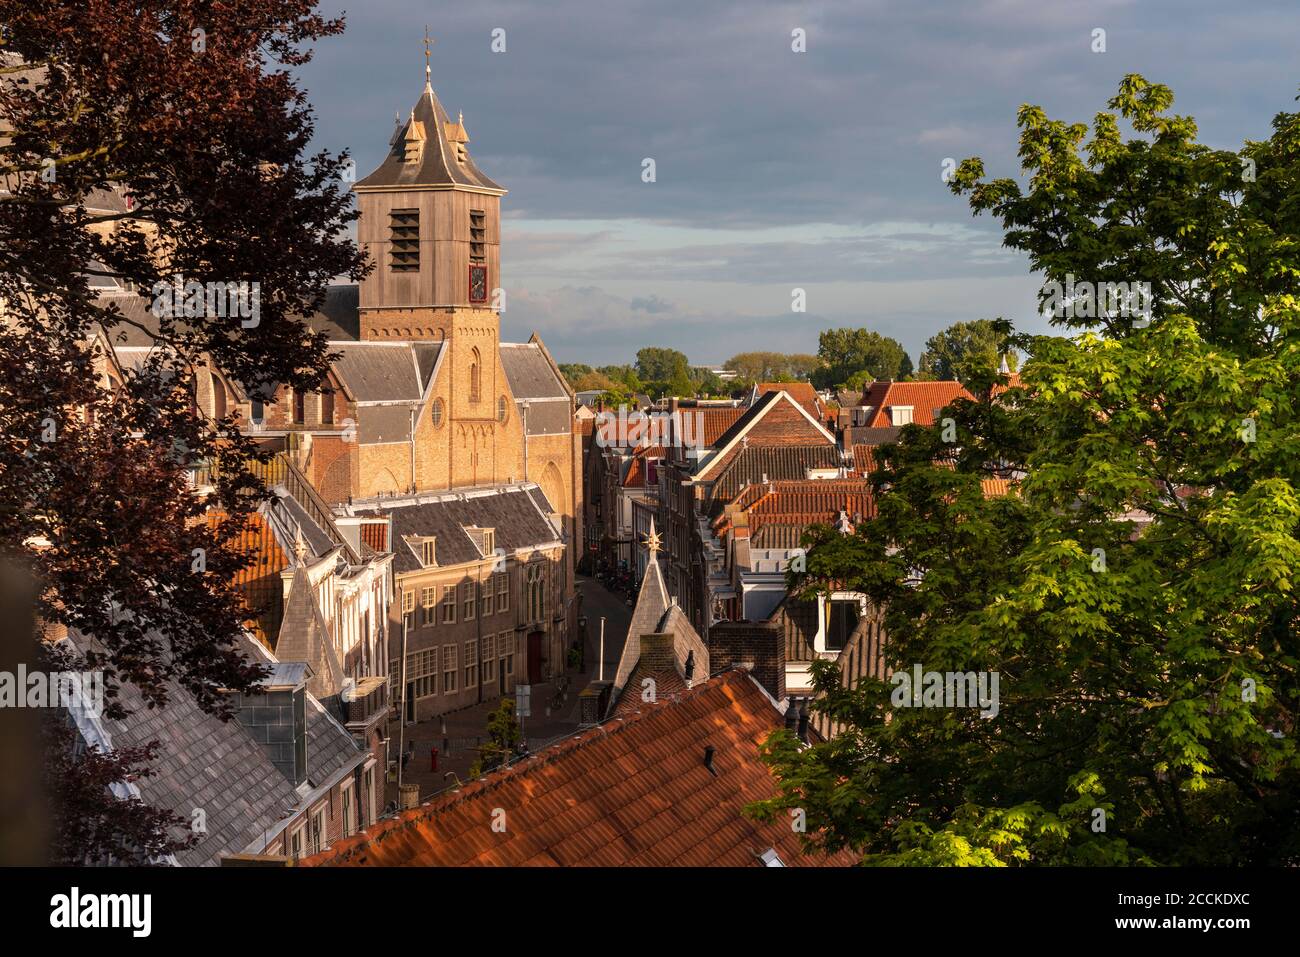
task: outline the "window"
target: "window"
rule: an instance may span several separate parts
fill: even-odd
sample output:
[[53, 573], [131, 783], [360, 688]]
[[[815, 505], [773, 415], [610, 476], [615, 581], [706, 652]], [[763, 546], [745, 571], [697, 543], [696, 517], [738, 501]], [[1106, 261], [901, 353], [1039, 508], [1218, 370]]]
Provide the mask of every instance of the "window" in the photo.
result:
[[443, 401], [439, 398], [434, 401], [431, 408], [431, 422], [435, 428], [440, 427], [443, 420]]
[[394, 272], [417, 272], [419, 268], [419, 209], [395, 209], [390, 212], [390, 270]]
[[497, 611], [502, 612], [509, 610], [509, 598], [508, 573], [503, 572], [492, 576], [496, 581]]
[[353, 827], [352, 822], [352, 788], [349, 786], [343, 789], [340, 796], [341, 804], [342, 832], [342, 837], [347, 837], [351, 835]]
[[291, 420], [293, 424], [303, 424], [305, 421], [305, 395], [301, 390], [293, 389], [292, 395]]
[[890, 411], [891, 421], [893, 426], [901, 426], [913, 422], [913, 406], [891, 406]]
[[470, 402], [480, 402], [481, 396], [481, 355], [477, 347], [472, 349], [470, 369]]
[[367, 768], [363, 773], [362, 781], [363, 793], [358, 806], [364, 815], [360, 826], [367, 826], [375, 821], [373, 798], [374, 794], [374, 786], [373, 769]]
[[858, 624], [860, 613], [860, 604], [857, 599], [850, 600], [831, 600], [827, 608], [826, 649], [830, 651], [842, 650]]
[[456, 587], [453, 585], [444, 586], [442, 607], [443, 611], [442, 618], [443, 623], [448, 624], [452, 624], [456, 622]]
[[485, 213], [481, 210], [470, 210], [470, 253], [469, 258], [471, 263], [485, 263]]
[[423, 587], [420, 592], [421, 616], [421, 625], [425, 627], [436, 625], [437, 620], [437, 586]]
[[408, 655], [407, 680], [412, 689], [411, 694], [414, 699], [433, 696], [438, 693], [437, 680], [438, 663], [437, 658], [437, 648], [412, 653]]
[[300, 827], [293, 831], [290, 842], [290, 854], [293, 859], [302, 858], [304, 848], [303, 844], [304, 832], [304, 827]]
[[310, 822], [310, 845], [313, 854], [318, 854], [323, 850], [325, 829], [324, 824], [324, 812], [323, 808], [312, 814]]
[[404, 615], [409, 614], [414, 610], [415, 594], [414, 590], [408, 590], [402, 591], [402, 611]]
[[482, 663], [483, 677], [483, 684], [487, 686], [494, 682], [496, 677], [495, 636], [490, 635], [483, 637]]
[[324, 425], [330, 425], [334, 424], [334, 396], [333, 392], [324, 392], [320, 394], [320, 407], [321, 423]]
[[494, 529], [483, 529], [483, 554], [490, 555], [495, 553], [495, 536]]
[[498, 639], [498, 653], [503, 674], [510, 678], [514, 673], [514, 634], [507, 632], [500, 635]]
[[443, 693], [455, 693], [457, 686], [457, 663], [456, 646], [452, 644], [442, 645]]
[[538, 621], [544, 618], [545, 612], [545, 566], [541, 563], [535, 563], [527, 567], [527, 603], [526, 608], [528, 621]]
[[507, 420], [508, 402], [506, 397], [503, 395], [498, 398], [497, 411], [497, 418], [499, 422], [503, 423]]
[[465, 642], [464, 677], [466, 688], [476, 687], [478, 683], [477, 677], [478, 659], [478, 640], [469, 640]]
[[436, 565], [436, 539], [430, 538], [422, 542], [421, 549], [421, 561], [424, 566], [429, 567]]
[[490, 579], [478, 583], [481, 611], [481, 617], [487, 617], [493, 613], [493, 589]]
[[466, 582], [461, 584], [462, 621], [474, 621], [476, 599], [474, 582]]

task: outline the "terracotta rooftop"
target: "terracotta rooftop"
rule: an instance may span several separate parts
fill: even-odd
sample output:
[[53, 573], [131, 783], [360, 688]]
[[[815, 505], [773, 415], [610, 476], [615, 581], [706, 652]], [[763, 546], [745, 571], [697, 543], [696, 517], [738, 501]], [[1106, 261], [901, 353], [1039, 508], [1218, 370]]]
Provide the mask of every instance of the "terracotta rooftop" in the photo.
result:
[[773, 391], [785, 391], [819, 421], [825, 419], [825, 413], [820, 398], [811, 383], [804, 381], [795, 382], [768, 382], [756, 384], [757, 395], [761, 395]]
[[[305, 866], [760, 866], [763, 853], [772, 848], [786, 866], [846, 866], [857, 862], [851, 851], [829, 856], [802, 848], [802, 838], [782, 819], [764, 825], [742, 814], [743, 806], [776, 794], [774, 779], [759, 757], [759, 744], [784, 724], [782, 714], [747, 672], [733, 669], [669, 700], [645, 705], [637, 714], [613, 719], [377, 826], [301, 863]], [[713, 746], [713, 771], [705, 766], [705, 746]]]
[[872, 411], [866, 423], [868, 427], [878, 428], [893, 425], [888, 411], [891, 407], [912, 406], [912, 422], [921, 425], [930, 425], [934, 423], [936, 412], [959, 398], [973, 399], [972, 395], [957, 381], [930, 381], [910, 382], [876, 381], [867, 386], [862, 405], [871, 407]]

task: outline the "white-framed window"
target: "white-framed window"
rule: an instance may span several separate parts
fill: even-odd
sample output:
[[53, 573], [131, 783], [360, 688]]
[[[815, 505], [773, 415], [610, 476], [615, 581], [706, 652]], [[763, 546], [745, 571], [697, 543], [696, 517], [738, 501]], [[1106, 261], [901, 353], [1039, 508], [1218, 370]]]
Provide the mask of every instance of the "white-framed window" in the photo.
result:
[[444, 586], [442, 606], [442, 621], [446, 624], [454, 624], [456, 621], [456, 613], [457, 609], [456, 600], [456, 586], [452, 585]]
[[527, 602], [526, 609], [528, 621], [541, 621], [545, 615], [546, 565], [542, 562], [537, 562], [527, 566]]
[[363, 794], [359, 806], [364, 812], [364, 820], [361, 822], [362, 826], [368, 826], [376, 821], [374, 801], [374, 777], [373, 768], [366, 768], [363, 772], [362, 780]]
[[421, 556], [422, 564], [427, 567], [431, 567], [436, 565], [436, 541], [433, 537], [423, 541], [421, 545]]
[[492, 684], [496, 679], [496, 637], [492, 635], [487, 635], [483, 637], [482, 666], [483, 673], [482, 677], [484, 686]]
[[342, 788], [340, 796], [342, 836], [346, 838], [353, 833], [353, 790], [350, 782]]
[[484, 542], [483, 551], [485, 555], [491, 555], [495, 553], [495, 529], [483, 529]]
[[913, 423], [913, 406], [890, 406], [891, 423], [895, 427]]
[[462, 620], [467, 622], [474, 620], [476, 603], [475, 582], [465, 582], [460, 585], [461, 591]]
[[478, 683], [478, 642], [474, 639], [464, 642], [464, 680], [466, 689], [476, 687]]
[[428, 627], [436, 624], [438, 615], [437, 608], [437, 586], [422, 587], [420, 591], [421, 621], [422, 626]]
[[290, 856], [295, 859], [302, 858], [304, 851], [304, 841], [305, 825], [300, 825], [292, 831], [290, 839]]
[[503, 572], [493, 576], [496, 581], [496, 607], [498, 612], [504, 612], [509, 610], [509, 576], [507, 572]]
[[415, 604], [415, 590], [407, 589], [402, 592], [402, 610], [403, 614], [409, 614], [414, 610]]
[[322, 807], [311, 813], [309, 828], [309, 839], [312, 854], [319, 854], [325, 847], [325, 811]]
[[457, 688], [457, 650], [455, 644], [447, 644], [442, 646], [443, 693], [454, 693]]
[[478, 583], [478, 588], [480, 600], [481, 617], [487, 617], [493, 613], [493, 588], [491, 580], [487, 579]]
[[417, 699], [437, 695], [437, 649], [429, 649], [408, 654], [407, 671], [407, 681], [412, 687], [412, 696]]
[[498, 653], [501, 667], [507, 678], [514, 676], [514, 669], [515, 636], [512, 631], [500, 634], [498, 641]]

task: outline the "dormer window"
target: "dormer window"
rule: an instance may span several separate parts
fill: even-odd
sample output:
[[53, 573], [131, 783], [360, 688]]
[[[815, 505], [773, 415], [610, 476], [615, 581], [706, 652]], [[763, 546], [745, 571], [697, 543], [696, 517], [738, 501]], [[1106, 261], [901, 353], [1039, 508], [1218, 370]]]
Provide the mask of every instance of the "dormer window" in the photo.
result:
[[913, 406], [891, 406], [889, 410], [892, 425], [896, 427], [913, 423]]
[[436, 565], [436, 539], [431, 537], [426, 539], [421, 542], [421, 563], [426, 567], [432, 567]]
[[467, 151], [464, 143], [456, 143], [457, 157], [457, 161], [463, 165], [468, 162]]
[[483, 529], [483, 553], [486, 555], [491, 555], [495, 553], [495, 538], [494, 529]]

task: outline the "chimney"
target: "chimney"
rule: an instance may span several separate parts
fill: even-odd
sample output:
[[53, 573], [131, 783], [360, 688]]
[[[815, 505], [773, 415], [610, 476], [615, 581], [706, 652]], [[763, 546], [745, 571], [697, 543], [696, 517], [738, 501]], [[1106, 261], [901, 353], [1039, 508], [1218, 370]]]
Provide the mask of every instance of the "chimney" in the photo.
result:
[[307, 780], [306, 716], [307, 680], [311, 672], [309, 666], [303, 662], [273, 663], [271, 674], [261, 684], [256, 693], [240, 696], [237, 717], [256, 742], [266, 750], [272, 762], [296, 788]]
[[642, 635], [640, 639], [640, 663], [648, 669], [656, 670], [665, 669], [675, 669], [674, 638], [673, 633], [654, 633]]
[[798, 720], [798, 728], [797, 735], [800, 741], [806, 744], [809, 743], [809, 716], [807, 708], [807, 699], [805, 698], [800, 701], [800, 708]]
[[711, 745], [704, 747], [704, 755], [703, 762], [705, 767], [713, 776], [717, 777], [718, 773], [714, 766], [714, 757], [717, 750]]
[[798, 720], [798, 698], [791, 697], [788, 701], [784, 717], [784, 726], [786, 730], [792, 733], [796, 733]]
[[708, 643], [711, 668], [745, 667], [776, 701], [786, 698], [784, 633], [779, 625], [770, 621], [741, 620], [715, 623], [709, 630]]

